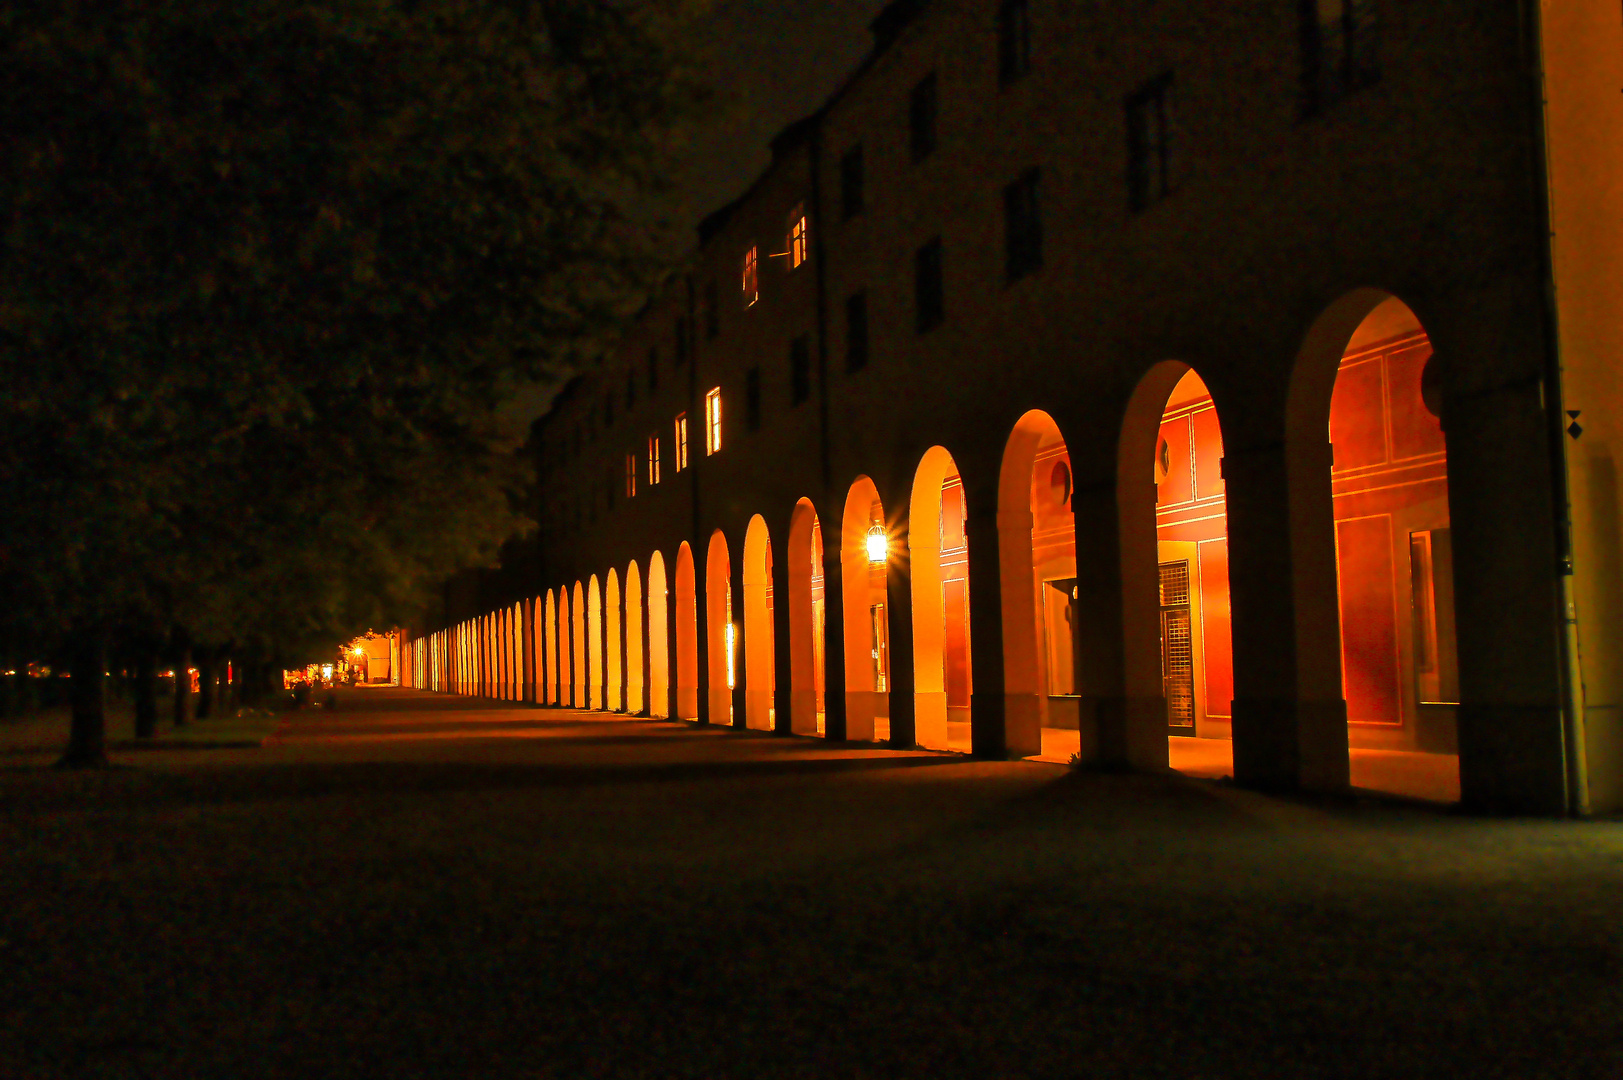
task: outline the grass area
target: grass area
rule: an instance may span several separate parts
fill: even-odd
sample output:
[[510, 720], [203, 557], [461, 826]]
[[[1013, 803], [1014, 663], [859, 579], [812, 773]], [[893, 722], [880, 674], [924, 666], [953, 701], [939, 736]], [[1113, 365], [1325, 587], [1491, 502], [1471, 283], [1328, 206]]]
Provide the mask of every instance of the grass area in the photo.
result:
[[[136, 738], [133, 702], [111, 698], [106, 705], [106, 738], [109, 749], [115, 751], [155, 748], [182, 749], [186, 748], [259, 747], [277, 725], [282, 711], [291, 706], [291, 701], [272, 700], [273, 708], [237, 707], [227, 715], [205, 718], [177, 728], [173, 723], [173, 695], [160, 695], [158, 702], [158, 724], [154, 735], [146, 739]], [[27, 711], [0, 719], [0, 751], [11, 754], [54, 753], [66, 745], [72, 716], [66, 704]]]

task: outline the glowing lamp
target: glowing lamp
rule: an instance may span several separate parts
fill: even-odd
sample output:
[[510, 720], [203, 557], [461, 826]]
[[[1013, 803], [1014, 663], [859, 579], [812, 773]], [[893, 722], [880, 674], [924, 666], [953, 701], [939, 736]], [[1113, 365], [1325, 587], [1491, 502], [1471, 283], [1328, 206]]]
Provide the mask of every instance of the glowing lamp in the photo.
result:
[[870, 564], [877, 565], [884, 563], [888, 555], [888, 537], [883, 524], [875, 523], [866, 534], [866, 551]]

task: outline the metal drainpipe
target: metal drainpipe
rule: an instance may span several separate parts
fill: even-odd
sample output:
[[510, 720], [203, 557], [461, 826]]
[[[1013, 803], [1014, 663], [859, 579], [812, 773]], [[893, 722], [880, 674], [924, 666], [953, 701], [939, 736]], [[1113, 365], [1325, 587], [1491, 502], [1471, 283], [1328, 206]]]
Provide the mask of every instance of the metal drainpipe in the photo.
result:
[[1558, 307], [1553, 261], [1555, 236], [1548, 139], [1548, 113], [1540, 4], [1522, 3], [1525, 33], [1532, 58], [1534, 106], [1530, 111], [1533, 130], [1535, 182], [1543, 209], [1543, 232], [1538, 247], [1541, 259], [1545, 348], [1545, 371], [1542, 398], [1546, 413], [1550, 449], [1559, 600], [1562, 614], [1561, 663], [1566, 812], [1573, 816], [1587, 816], [1590, 811], [1587, 768], [1583, 685], [1576, 605], [1573, 586], [1573, 553]]

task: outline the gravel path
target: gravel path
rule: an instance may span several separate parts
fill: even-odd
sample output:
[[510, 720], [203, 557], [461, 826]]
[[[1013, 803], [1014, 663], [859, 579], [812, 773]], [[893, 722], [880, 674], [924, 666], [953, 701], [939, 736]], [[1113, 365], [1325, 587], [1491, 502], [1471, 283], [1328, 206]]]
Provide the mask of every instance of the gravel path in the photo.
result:
[[55, 773], [20, 752], [0, 764], [0, 1077], [796, 1077], [1623, 1076], [1623, 823], [1483, 821], [1383, 803], [1287, 801], [1178, 777], [1094, 775], [1033, 762], [992, 763], [437, 697], [408, 690], [347, 693], [337, 713], [295, 715], [260, 749], [155, 750], [115, 755], [119, 767], [91, 774]]

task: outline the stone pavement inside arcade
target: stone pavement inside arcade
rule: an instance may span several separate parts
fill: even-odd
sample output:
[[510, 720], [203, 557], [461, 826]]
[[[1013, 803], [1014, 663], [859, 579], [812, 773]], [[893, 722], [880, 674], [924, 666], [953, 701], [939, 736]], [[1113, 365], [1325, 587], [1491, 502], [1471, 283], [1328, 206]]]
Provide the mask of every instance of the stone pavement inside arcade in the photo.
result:
[[338, 710], [287, 713], [262, 748], [114, 748], [113, 770], [54, 772], [37, 741], [6, 743], [0, 785], [0, 1074], [8, 1077], [513, 1075], [568, 1076], [1623, 1076], [1622, 822], [1482, 819], [1412, 802], [1361, 797], [1283, 798], [1183, 776], [1094, 772], [1041, 761], [998, 761], [385, 688], [341, 691]]

